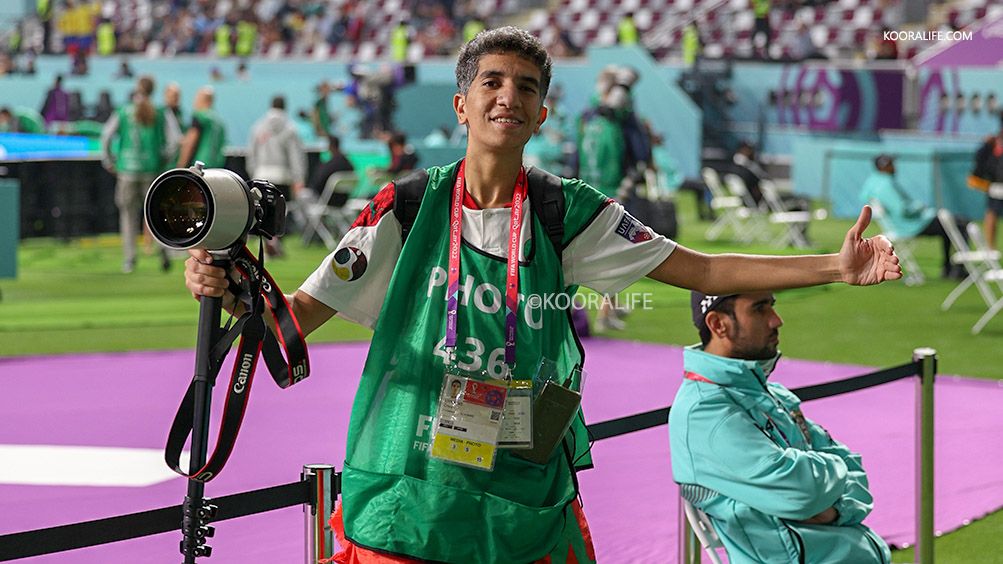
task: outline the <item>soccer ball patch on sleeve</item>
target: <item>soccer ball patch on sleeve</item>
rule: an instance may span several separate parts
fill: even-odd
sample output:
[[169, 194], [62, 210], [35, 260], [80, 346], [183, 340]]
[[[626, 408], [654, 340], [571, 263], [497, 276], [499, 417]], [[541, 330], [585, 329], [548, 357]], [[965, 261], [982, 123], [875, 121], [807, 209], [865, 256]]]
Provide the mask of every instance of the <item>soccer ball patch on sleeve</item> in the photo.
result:
[[337, 277], [345, 281], [353, 281], [359, 279], [364, 273], [368, 264], [367, 258], [362, 251], [355, 247], [343, 247], [336, 252], [332, 261], [332, 268]]

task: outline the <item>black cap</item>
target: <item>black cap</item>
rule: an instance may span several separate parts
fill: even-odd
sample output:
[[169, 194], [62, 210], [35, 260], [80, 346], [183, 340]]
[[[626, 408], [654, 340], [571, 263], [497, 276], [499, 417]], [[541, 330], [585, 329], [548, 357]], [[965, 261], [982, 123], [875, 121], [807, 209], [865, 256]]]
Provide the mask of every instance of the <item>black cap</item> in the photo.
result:
[[875, 166], [879, 169], [883, 168], [894, 161], [895, 157], [894, 155], [886, 154], [881, 154], [875, 158]]
[[696, 327], [700, 330], [706, 327], [706, 315], [717, 308], [724, 300], [738, 294], [720, 295], [707, 295], [694, 291], [691, 294], [691, 306], [693, 322]]

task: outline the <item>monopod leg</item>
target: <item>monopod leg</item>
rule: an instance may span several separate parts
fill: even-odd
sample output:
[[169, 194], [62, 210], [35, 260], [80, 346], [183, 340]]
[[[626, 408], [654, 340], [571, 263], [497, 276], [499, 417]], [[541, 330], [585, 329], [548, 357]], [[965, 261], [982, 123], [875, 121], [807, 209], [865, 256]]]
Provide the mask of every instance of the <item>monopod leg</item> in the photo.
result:
[[[210, 368], [210, 352], [221, 336], [220, 318], [222, 307], [222, 298], [202, 296], [200, 302], [194, 377], [194, 406], [189, 473], [197, 472], [205, 465], [207, 457], [207, 442], [211, 397], [214, 375]], [[204, 525], [211, 516], [212, 508], [204, 507], [204, 481], [189, 478], [186, 498], [183, 507], [184, 517], [182, 526], [183, 536], [181, 551], [185, 556], [184, 564], [194, 564], [196, 556], [210, 556], [211, 548], [205, 544], [205, 537], [212, 536], [211, 528]], [[213, 265], [229, 268], [225, 261], [216, 260]]]

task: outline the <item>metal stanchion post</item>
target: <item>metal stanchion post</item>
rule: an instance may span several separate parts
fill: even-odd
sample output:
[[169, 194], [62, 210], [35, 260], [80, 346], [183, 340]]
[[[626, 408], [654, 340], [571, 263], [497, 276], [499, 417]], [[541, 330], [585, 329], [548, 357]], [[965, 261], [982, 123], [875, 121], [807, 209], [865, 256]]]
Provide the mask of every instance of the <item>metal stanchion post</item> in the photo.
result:
[[334, 537], [333, 532], [328, 522], [333, 509], [336, 496], [335, 479], [336, 474], [334, 466], [325, 464], [310, 464], [303, 467], [302, 478], [311, 480], [311, 490], [310, 502], [303, 506], [305, 516], [306, 544], [306, 564], [317, 564], [318, 560], [332, 557], [334, 549]]
[[937, 367], [937, 352], [931, 348], [916, 348], [913, 357], [914, 362], [921, 362], [921, 372], [917, 385], [916, 462], [916, 541], [914, 558], [917, 564], [933, 564], [934, 558], [934, 384]]

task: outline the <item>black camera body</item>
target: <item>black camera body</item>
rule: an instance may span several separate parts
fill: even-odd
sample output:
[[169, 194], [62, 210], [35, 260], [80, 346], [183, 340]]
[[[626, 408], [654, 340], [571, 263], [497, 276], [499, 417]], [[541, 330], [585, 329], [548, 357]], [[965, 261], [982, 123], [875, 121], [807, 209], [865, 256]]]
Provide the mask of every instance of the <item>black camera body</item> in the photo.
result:
[[173, 169], [162, 174], [153, 182], [145, 200], [144, 213], [152, 234], [160, 242], [169, 248], [178, 249], [199, 248], [209, 250], [226, 250], [243, 243], [249, 233], [269, 239], [283, 235], [285, 230], [286, 204], [281, 192], [268, 181], [255, 179], [247, 183], [238, 174], [226, 169], [205, 169], [200, 161], [191, 167]]

